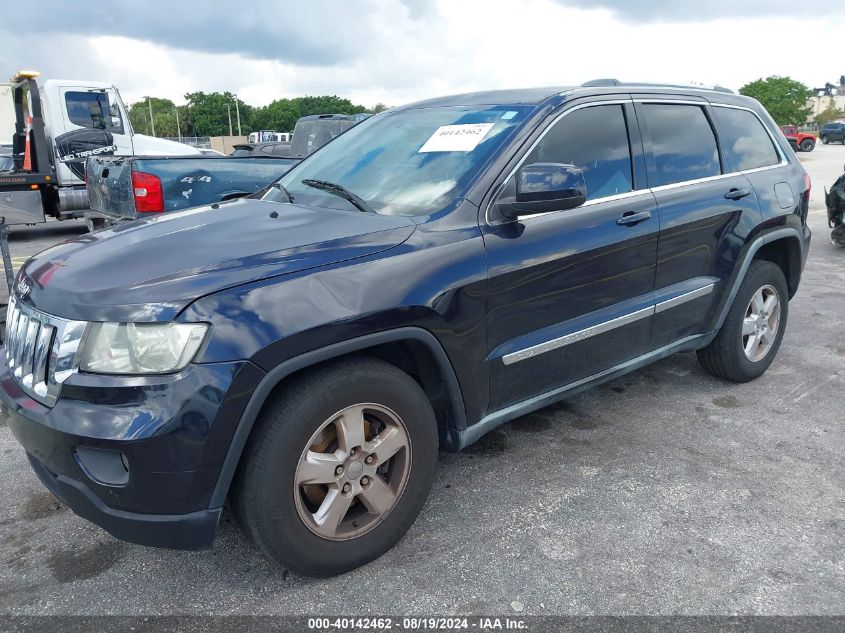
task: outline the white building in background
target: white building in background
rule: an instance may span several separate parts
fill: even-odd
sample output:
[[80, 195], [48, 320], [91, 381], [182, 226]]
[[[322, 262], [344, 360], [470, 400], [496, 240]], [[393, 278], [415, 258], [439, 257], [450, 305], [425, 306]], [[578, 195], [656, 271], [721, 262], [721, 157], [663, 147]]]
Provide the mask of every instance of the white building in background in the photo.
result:
[[813, 89], [814, 94], [808, 102], [811, 112], [809, 119], [810, 123], [814, 122], [817, 115], [832, 106], [844, 114], [839, 120], [845, 121], [845, 75], [840, 77], [839, 86], [829, 83], [822, 88]]

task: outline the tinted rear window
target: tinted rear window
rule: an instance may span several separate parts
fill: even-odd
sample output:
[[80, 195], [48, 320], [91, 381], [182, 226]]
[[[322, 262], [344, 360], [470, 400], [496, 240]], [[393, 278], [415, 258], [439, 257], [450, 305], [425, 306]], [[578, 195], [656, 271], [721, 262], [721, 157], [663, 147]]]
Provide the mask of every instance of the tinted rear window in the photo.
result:
[[780, 163], [780, 157], [769, 135], [756, 115], [746, 110], [723, 107], [715, 107], [717, 125], [723, 150], [727, 161], [734, 170], [745, 170], [774, 165]]
[[699, 106], [672, 104], [645, 104], [643, 107], [657, 174], [657, 186], [715, 176], [721, 174], [719, 155], [715, 137], [703, 109]]

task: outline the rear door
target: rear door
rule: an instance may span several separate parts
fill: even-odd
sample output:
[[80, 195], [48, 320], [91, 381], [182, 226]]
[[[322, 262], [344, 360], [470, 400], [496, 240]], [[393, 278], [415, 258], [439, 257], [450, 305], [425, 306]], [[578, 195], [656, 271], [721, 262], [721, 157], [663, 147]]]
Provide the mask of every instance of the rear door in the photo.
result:
[[588, 200], [582, 207], [507, 220], [495, 212], [497, 202], [513, 198], [515, 169], [503, 180], [482, 226], [488, 259], [487, 323], [488, 361], [490, 365], [490, 408], [491, 412], [587, 378], [641, 354], [647, 344], [651, 327], [658, 224], [654, 198], [647, 188], [638, 128], [631, 99], [617, 99], [574, 106], [552, 121], [518, 164], [545, 162], [574, 164], [585, 172]]
[[64, 133], [54, 138], [58, 157], [59, 180], [63, 184], [83, 184], [85, 160], [91, 155], [107, 155], [130, 156], [134, 153], [130, 128], [124, 117], [118, 96], [113, 89], [93, 89], [82, 86], [63, 86], [59, 91], [61, 102], [62, 118]]
[[649, 348], [657, 349], [704, 331], [750, 231], [760, 222], [761, 214], [754, 189], [746, 176], [734, 170], [720, 150], [712, 110], [705, 100], [644, 97], [635, 99], [645, 150], [650, 186], [656, 200], [660, 219], [660, 229], [655, 280], [655, 317]]
[[761, 210], [767, 210], [767, 216], [782, 214], [793, 213], [801, 201], [802, 191], [793, 189], [787, 180], [785, 171], [777, 168], [787, 165], [787, 161], [776, 144], [770, 130], [753, 110], [733, 105], [713, 104], [712, 109], [725, 161], [732, 171], [742, 173], [749, 181], [753, 188]]

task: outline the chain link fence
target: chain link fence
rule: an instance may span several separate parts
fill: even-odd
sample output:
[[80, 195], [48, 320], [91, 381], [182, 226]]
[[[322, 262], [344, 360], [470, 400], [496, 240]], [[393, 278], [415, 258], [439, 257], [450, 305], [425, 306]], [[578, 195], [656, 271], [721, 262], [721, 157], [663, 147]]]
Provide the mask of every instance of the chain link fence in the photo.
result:
[[159, 137], [169, 140], [186, 144], [199, 149], [211, 149], [210, 137], [205, 136], [201, 137], [195, 136], [183, 136], [181, 137]]

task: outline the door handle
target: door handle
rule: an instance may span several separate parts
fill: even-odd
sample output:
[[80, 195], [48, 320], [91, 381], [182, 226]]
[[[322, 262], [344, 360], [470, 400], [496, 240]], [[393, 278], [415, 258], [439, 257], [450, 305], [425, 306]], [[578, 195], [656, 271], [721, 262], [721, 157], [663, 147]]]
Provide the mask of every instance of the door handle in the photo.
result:
[[749, 196], [751, 192], [748, 189], [732, 188], [724, 195], [725, 199], [732, 200], [738, 200], [743, 198]]
[[646, 211], [638, 212], [629, 211], [624, 213], [621, 217], [617, 218], [616, 222], [618, 225], [633, 226], [641, 222], [651, 218], [651, 211], [647, 210]]

